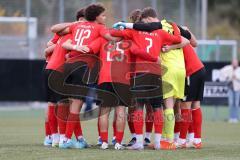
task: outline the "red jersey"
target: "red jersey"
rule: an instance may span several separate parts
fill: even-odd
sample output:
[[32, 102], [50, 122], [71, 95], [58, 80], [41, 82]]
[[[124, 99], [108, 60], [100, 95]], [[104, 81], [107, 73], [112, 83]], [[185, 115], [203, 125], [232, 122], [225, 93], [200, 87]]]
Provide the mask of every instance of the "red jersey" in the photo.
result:
[[190, 76], [197, 71], [203, 68], [204, 66], [203, 64], [197, 55], [197, 54], [191, 45], [190, 44], [184, 47], [183, 48], [184, 58], [185, 62], [186, 74], [188, 76]]
[[[87, 45], [89, 44], [96, 39], [100, 37], [106, 35], [104, 34], [108, 33], [108, 29], [104, 25], [93, 22], [77, 22], [70, 26], [70, 32], [72, 35], [72, 44], [81, 46], [83, 45]], [[71, 58], [72, 56], [79, 55], [79, 52], [73, 51], [70, 54]]]
[[[123, 30], [111, 30], [110, 34], [111, 33], [114, 36], [123, 37], [126, 39], [131, 39], [135, 43], [142, 49], [143, 49], [149, 54], [156, 58], [159, 57], [160, 51], [161, 53], [161, 48], [165, 45], [169, 45], [179, 43], [181, 42], [181, 39], [180, 32], [176, 24], [173, 24], [174, 31], [174, 35], [172, 35], [163, 30], [156, 30], [152, 32], [146, 32], [133, 30], [129, 29]], [[140, 58], [136, 58], [136, 63], [146, 63], [146, 60], [144, 60]], [[146, 70], [151, 70], [148, 72], [152, 72], [156, 69], [152, 68], [148, 68], [151, 66], [146, 66]], [[138, 68], [136, 72], [140, 72]], [[144, 69], [142, 68], [142, 66], [140, 70]]]
[[56, 44], [61, 36], [59, 36], [59, 35], [55, 33], [53, 38], [51, 40], [52, 43]]
[[58, 39], [57, 43], [52, 55], [51, 56], [50, 60], [49, 60], [47, 65], [46, 68], [47, 69], [56, 70], [64, 64], [65, 60], [65, 55], [66, 55], [68, 51], [62, 47], [63, 46], [61, 45], [69, 39], [71, 39], [71, 34], [68, 34], [63, 36], [59, 39]]
[[134, 44], [130, 41], [129, 40], [125, 40], [112, 44], [104, 39], [105, 38], [98, 38], [98, 39], [89, 45], [89, 47], [94, 54], [95, 54], [99, 53], [99, 57], [102, 63], [102, 64], [99, 75], [99, 79], [98, 84], [100, 84], [106, 82], [114, 82], [126, 84], [130, 84], [129, 78], [130, 78], [131, 67], [133, 59], [133, 57], [138, 56], [149, 61], [156, 61], [158, 60], [152, 57], [153, 56], [148, 55], [142, 50], [140, 49]]
[[[60, 37], [58, 34], [54, 34], [53, 38], [50, 40], [53, 44], [56, 44]], [[51, 55], [50, 55], [46, 58], [46, 62], [49, 62], [51, 57]]]

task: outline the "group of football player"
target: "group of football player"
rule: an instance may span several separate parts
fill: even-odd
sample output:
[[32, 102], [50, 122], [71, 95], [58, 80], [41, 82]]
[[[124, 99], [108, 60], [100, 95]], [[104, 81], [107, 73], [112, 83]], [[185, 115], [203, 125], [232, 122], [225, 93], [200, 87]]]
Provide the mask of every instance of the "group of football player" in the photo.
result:
[[[46, 110], [44, 145], [62, 148], [76, 148], [81, 149], [90, 147], [83, 135], [82, 131], [80, 113], [83, 105], [87, 98], [93, 98], [99, 108], [93, 110], [97, 112], [98, 144], [101, 149], [109, 149], [108, 135], [110, 110], [114, 110], [112, 143], [116, 150], [128, 149], [135, 150], [141, 150], [145, 148], [168, 150], [173, 150], [177, 148], [202, 148], [201, 136], [202, 128], [202, 115], [200, 102], [203, 98], [205, 68], [194, 49], [197, 45], [196, 38], [186, 26], [180, 26], [173, 22], [158, 19], [157, 11], [150, 7], [133, 10], [129, 16], [129, 22], [117, 22], [110, 28], [106, 28], [106, 9], [101, 3], [94, 3], [80, 9], [77, 13], [75, 22], [57, 24], [51, 27], [54, 36], [47, 44], [45, 51], [46, 62], [45, 73], [48, 106]], [[123, 144], [124, 132], [126, 121], [132, 136], [128, 144]], [[89, 91], [92, 87], [96, 83], [95, 94], [90, 96]], [[151, 135], [154, 129], [154, 137], [151, 144]], [[71, 140], [74, 133], [76, 140]], [[144, 117], [144, 107], [147, 112]]]

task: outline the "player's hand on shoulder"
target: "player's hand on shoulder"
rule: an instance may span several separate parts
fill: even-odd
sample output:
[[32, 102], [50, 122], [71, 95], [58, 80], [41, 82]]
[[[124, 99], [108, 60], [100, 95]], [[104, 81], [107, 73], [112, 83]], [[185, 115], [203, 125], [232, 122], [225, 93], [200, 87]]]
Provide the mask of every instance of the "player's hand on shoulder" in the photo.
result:
[[126, 29], [126, 24], [123, 22], [116, 22], [118, 23], [113, 24], [112, 28], [120, 30]]
[[171, 46], [167, 45], [166, 45], [162, 47], [162, 52], [165, 53], [170, 51], [171, 50]]

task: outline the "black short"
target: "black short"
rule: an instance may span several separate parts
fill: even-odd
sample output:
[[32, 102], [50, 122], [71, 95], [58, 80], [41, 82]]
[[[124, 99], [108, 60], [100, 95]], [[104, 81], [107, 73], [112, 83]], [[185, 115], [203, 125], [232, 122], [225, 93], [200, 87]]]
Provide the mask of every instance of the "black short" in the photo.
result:
[[68, 97], [70, 97], [71, 98], [84, 100], [88, 93], [88, 92], [92, 85], [96, 84], [97, 80], [97, 75], [99, 68], [97, 65], [97, 64], [92, 68], [94, 69], [89, 69], [86, 63], [82, 62], [78, 62], [76, 63], [66, 63], [64, 66], [64, 70], [66, 77], [68, 77], [65, 82], [68, 86], [70, 85], [74, 88], [70, 89], [72, 90], [72, 95]]
[[162, 88], [162, 80], [160, 76], [160, 75], [153, 74], [147, 73], [137, 73], [133, 79], [133, 81], [131, 85], [132, 86], [131, 89], [133, 96], [133, 97], [137, 103], [144, 103], [152, 104], [150, 105], [154, 108], [158, 108], [162, 106], [163, 99]]
[[48, 70], [50, 69], [45, 69], [44, 73], [44, 77], [45, 81], [44, 79], [45, 82], [44, 83], [46, 91], [46, 102], [49, 102], [56, 103], [67, 99], [67, 97], [58, 93], [49, 87], [49, 77], [51, 73], [56, 72], [58, 71]]
[[196, 72], [189, 77], [186, 82], [185, 89], [186, 99], [184, 101], [188, 102], [189, 101], [202, 101], [203, 99], [204, 87], [206, 72], [205, 67], [200, 70]]
[[126, 84], [112, 82], [105, 82], [98, 85], [98, 90], [97, 92], [98, 96], [98, 100], [100, 101], [102, 101], [97, 103], [99, 106], [100, 102], [102, 107], [107, 107], [126, 106], [127, 107], [131, 105], [131, 97], [130, 86]]

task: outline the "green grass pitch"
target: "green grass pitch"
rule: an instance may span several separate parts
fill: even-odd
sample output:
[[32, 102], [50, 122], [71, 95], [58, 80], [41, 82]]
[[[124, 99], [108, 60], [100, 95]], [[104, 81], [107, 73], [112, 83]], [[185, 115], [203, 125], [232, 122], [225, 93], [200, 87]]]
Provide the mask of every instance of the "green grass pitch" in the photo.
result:
[[[121, 151], [116, 151], [113, 149], [103, 151], [95, 147], [89, 149], [79, 150], [74, 149], [62, 150], [55, 148], [47, 148], [42, 145], [44, 134], [44, 114], [43, 110], [15, 111], [0, 111], [0, 160], [10, 160], [14, 159], [19, 160], [35, 160], [39, 159], [44, 160], [191, 160], [189, 159], [196, 160], [240, 160], [240, 124], [231, 124], [221, 121], [210, 121], [213, 113], [213, 109], [204, 109], [205, 120], [203, 126], [203, 140], [204, 148], [200, 150], [196, 150], [190, 149], [186, 150], [166, 151], [156, 151], [152, 150], [136, 151], [129, 151], [125, 150]], [[82, 126], [84, 135], [90, 144], [96, 144], [97, 136], [96, 120], [90, 120], [92, 121], [83, 122]], [[223, 119], [227, 115], [226, 109], [221, 109], [219, 112], [219, 119]], [[129, 141], [129, 134], [128, 129], [126, 129], [125, 140]]]

